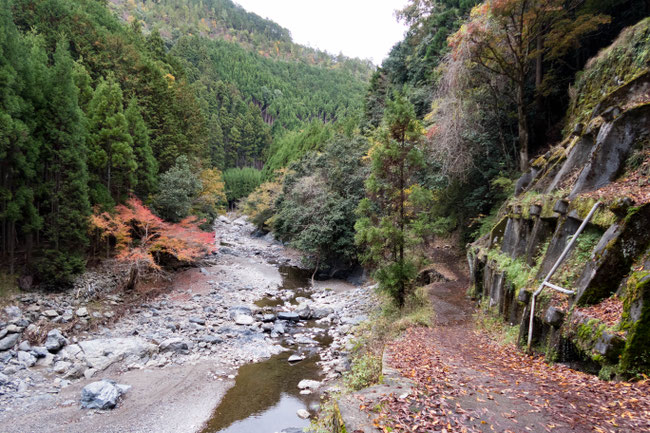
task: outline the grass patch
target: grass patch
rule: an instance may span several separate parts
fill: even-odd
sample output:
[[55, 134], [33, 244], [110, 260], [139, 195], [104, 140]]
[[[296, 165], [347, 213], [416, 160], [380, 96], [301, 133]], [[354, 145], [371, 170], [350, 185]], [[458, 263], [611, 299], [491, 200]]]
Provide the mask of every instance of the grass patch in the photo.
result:
[[405, 306], [400, 310], [393, 303], [389, 297], [380, 295], [383, 299], [381, 310], [377, 312], [368, 320], [358, 325], [354, 330], [353, 347], [351, 351], [351, 369], [343, 374], [342, 383], [343, 387], [340, 393], [332, 393], [327, 400], [322, 402], [319, 416], [313, 419], [308, 431], [315, 433], [328, 433], [332, 431], [342, 431], [334, 429], [338, 419], [335, 401], [343, 395], [381, 382], [383, 349], [386, 343], [402, 334], [406, 329], [416, 326], [431, 326], [433, 319], [433, 312], [425, 288], [419, 288], [406, 298]]
[[554, 283], [568, 289], [572, 289], [576, 281], [580, 276], [586, 263], [590, 262], [592, 252], [602, 236], [602, 232], [593, 228], [587, 228], [578, 238], [569, 256], [561, 265], [551, 279]]
[[382, 357], [373, 353], [366, 353], [353, 359], [350, 370], [344, 374], [344, 383], [348, 389], [355, 391], [362, 389], [374, 384], [381, 382], [382, 362]]
[[17, 284], [17, 279], [16, 275], [8, 274], [4, 273], [0, 273], [0, 304], [4, 303], [11, 297], [19, 293], [20, 291]]
[[485, 332], [491, 340], [492, 340], [503, 346], [517, 345], [520, 329], [520, 325], [510, 325], [502, 320], [497, 314], [489, 309], [488, 304], [486, 299], [474, 315], [475, 325], [477, 329]]
[[488, 259], [494, 261], [500, 269], [504, 271], [509, 281], [514, 284], [516, 290], [529, 286], [533, 282], [537, 272], [536, 267], [529, 267], [522, 258], [514, 259], [503, 253], [495, 249], [488, 251]]

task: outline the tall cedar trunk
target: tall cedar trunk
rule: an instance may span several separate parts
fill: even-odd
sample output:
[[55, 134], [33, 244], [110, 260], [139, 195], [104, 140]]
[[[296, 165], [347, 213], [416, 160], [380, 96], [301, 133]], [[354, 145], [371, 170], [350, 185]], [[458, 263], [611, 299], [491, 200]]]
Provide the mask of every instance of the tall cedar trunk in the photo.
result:
[[526, 116], [524, 96], [524, 81], [517, 82], [517, 92], [516, 96], [518, 120], [519, 155], [520, 163], [520, 170], [524, 173], [528, 168], [528, 164], [529, 158], [528, 154], [529, 136], [528, 126]]
[[[405, 155], [403, 155], [400, 164], [400, 232], [399, 255], [399, 259], [400, 265], [403, 270], [404, 262], [404, 236], [405, 216], [404, 212], [405, 200], [405, 189], [404, 191], [405, 183], [404, 177], [405, 165]], [[405, 283], [402, 277], [400, 280], [398, 299], [398, 303], [400, 308], [404, 305], [405, 289]], [[401, 145], [402, 143], [402, 152], [404, 152], [405, 142], [405, 137], [402, 135]]]

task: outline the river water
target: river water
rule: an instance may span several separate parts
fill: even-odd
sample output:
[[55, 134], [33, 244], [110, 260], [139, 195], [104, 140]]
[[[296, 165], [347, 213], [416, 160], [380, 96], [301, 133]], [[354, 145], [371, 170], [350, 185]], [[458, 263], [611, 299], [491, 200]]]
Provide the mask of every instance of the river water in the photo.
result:
[[[309, 425], [309, 420], [299, 418], [296, 411], [303, 409], [313, 412], [318, 409], [319, 393], [305, 395], [301, 394], [297, 384], [303, 379], [322, 380], [320, 369], [317, 363], [320, 359], [317, 348], [296, 344], [291, 346], [291, 350], [281, 353], [261, 362], [245, 365], [239, 369], [234, 386], [228, 391], [204, 428], [202, 433], [274, 433], [290, 428], [301, 428]], [[283, 266], [279, 268], [283, 279], [281, 289], [292, 291], [293, 295], [289, 302], [295, 305], [298, 297], [308, 298], [310, 293], [309, 273], [298, 268]], [[310, 330], [324, 331], [315, 321], [301, 321], [299, 324], [287, 327], [287, 333], [283, 341], [287, 345], [292, 343], [291, 335], [297, 332], [304, 334]], [[269, 308], [281, 305], [283, 301], [273, 298], [264, 298], [255, 303], [260, 307]], [[325, 333], [319, 331], [319, 336], [315, 338], [321, 349], [330, 344], [331, 340]], [[297, 351], [307, 357], [298, 363], [289, 363], [288, 358]]]

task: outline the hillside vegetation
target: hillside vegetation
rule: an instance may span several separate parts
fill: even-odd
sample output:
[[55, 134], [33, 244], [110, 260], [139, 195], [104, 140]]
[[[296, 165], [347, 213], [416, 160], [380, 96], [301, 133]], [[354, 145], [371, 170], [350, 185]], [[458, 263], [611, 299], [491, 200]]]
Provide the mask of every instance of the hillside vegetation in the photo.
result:
[[[88, 219], [92, 213], [111, 209], [136, 196], [166, 219], [179, 221], [191, 214], [203, 219], [206, 229], [218, 213], [224, 210], [233, 191], [248, 191], [260, 183], [239, 185], [242, 176], [221, 177], [221, 171], [231, 168], [259, 169], [278, 147], [271, 144], [316, 122], [333, 123], [360, 116], [364, 74], [353, 68], [337, 67], [350, 60], [308, 61], [299, 56], [268, 56], [250, 45], [185, 31], [182, 20], [162, 21], [151, 30], [143, 20], [121, 19], [113, 11], [123, 3], [111, 2], [112, 11], [104, 2], [92, 0], [1, 0], [0, 57], [2, 76], [0, 194], [0, 251], [6, 271], [29, 276], [56, 286], [69, 283], [91, 261], [97, 260], [97, 238], [89, 232]], [[294, 51], [301, 47], [292, 43], [287, 31], [224, 0], [210, 6], [219, 12], [221, 27], [258, 35], [259, 44], [284, 41]], [[178, 10], [182, 3], [148, 2], [149, 6]], [[197, 13], [200, 2], [187, 2], [185, 10]], [[166, 30], [186, 36], [167, 39]]]

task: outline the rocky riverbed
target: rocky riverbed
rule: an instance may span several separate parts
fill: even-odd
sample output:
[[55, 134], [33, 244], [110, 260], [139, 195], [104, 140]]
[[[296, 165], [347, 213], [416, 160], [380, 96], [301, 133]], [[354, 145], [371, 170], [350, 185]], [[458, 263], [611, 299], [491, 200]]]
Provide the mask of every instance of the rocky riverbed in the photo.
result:
[[[233, 382], [238, 366], [262, 360], [286, 351], [292, 363], [319, 354], [322, 381], [334, 379], [345, 369], [351, 328], [364, 319], [376, 303], [371, 290], [340, 281], [320, 282], [312, 289], [305, 274], [297, 268], [298, 256], [270, 238], [252, 236], [253, 227], [242, 218], [233, 220], [223, 217], [215, 224], [219, 252], [206, 259], [202, 267], [179, 272], [169, 287], [149, 291], [157, 295], [137, 303], [129, 302], [126, 295], [115, 291], [110, 276], [105, 275], [95, 281], [83, 280], [78, 289], [66, 294], [29, 293], [20, 296], [0, 313], [0, 431], [14, 432], [41, 431], [46, 424], [48, 431], [107, 431], [158, 431], [190, 432], [199, 430]], [[80, 408], [81, 387], [104, 377], [131, 387], [116, 409], [109, 411], [85, 410]]]

